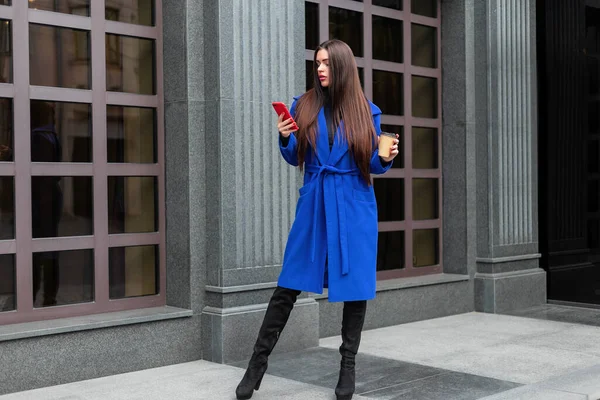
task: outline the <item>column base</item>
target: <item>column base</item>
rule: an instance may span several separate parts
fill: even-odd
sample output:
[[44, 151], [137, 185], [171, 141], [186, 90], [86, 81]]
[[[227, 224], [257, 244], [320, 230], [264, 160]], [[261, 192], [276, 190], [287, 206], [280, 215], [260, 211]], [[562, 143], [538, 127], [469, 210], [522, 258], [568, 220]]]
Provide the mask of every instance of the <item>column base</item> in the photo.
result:
[[[249, 359], [267, 308], [267, 304], [245, 306], [228, 308], [205, 307], [202, 313], [202, 335], [203, 359], [213, 362], [222, 363], [230, 363]], [[286, 326], [275, 348], [274, 353], [297, 351], [319, 346], [319, 304], [313, 299], [307, 298], [297, 300]]]
[[546, 273], [543, 269], [537, 268], [532, 269], [499, 273], [477, 273], [474, 280], [475, 286], [475, 310], [488, 313], [501, 313], [546, 304], [547, 300], [547, 294]]

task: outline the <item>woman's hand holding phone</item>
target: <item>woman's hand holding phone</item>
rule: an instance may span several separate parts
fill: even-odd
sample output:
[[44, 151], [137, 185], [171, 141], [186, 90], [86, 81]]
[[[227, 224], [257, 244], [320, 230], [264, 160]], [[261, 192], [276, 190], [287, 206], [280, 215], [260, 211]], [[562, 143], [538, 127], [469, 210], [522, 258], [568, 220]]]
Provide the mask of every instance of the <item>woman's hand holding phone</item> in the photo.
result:
[[283, 137], [289, 137], [293, 132], [297, 131], [297, 127], [293, 119], [291, 118], [284, 120], [284, 118], [285, 114], [283, 112], [281, 115], [280, 113], [278, 120], [278, 124], [277, 126], [279, 131]]

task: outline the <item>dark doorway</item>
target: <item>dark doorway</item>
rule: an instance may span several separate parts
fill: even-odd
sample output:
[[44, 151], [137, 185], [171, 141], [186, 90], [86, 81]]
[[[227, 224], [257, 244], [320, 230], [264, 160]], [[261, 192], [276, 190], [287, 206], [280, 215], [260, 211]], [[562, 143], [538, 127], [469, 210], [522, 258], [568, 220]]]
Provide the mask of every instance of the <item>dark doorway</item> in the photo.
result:
[[548, 301], [600, 305], [600, 92], [600, 0], [538, 0], [537, 39], [539, 130], [538, 128], [539, 162], [539, 218], [541, 265], [548, 273]]

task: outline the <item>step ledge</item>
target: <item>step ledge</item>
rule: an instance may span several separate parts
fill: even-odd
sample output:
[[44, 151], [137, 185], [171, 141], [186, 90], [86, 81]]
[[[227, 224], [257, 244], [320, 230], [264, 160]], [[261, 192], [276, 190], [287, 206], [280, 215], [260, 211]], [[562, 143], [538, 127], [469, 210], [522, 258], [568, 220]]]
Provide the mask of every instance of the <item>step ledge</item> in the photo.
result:
[[32, 322], [12, 324], [0, 326], [0, 342], [75, 332], [143, 323], [161, 321], [180, 318], [184, 318], [193, 316], [193, 311], [191, 310], [167, 306], [157, 307], [89, 315]]

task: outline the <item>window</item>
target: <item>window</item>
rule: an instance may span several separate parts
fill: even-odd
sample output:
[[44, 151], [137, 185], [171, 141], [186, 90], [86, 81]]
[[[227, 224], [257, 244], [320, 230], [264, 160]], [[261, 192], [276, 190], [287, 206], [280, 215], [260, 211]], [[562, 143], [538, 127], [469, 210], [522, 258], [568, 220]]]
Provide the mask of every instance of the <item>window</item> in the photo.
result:
[[[0, 20], [0, 324], [14, 323], [165, 305], [164, 179], [162, 79], [157, 73], [162, 61], [162, 25], [155, 18], [155, 8], [163, 6], [160, 0], [125, 2], [78, 0], [28, 0], [7, 5], [20, 10], [8, 15], [23, 16], [13, 20]], [[91, 41], [104, 38], [105, 46], [93, 46]], [[13, 68], [27, 62], [29, 68]]]
[[[379, 233], [377, 266], [379, 279], [421, 275], [441, 272], [442, 249], [441, 245], [442, 219], [441, 132], [440, 0], [373, 0], [367, 3], [350, 0], [338, 0], [333, 7], [330, 1], [307, 0], [306, 5], [306, 88], [314, 86], [312, 51], [322, 42], [333, 37], [347, 42], [354, 52], [366, 95], [383, 110], [381, 130], [396, 133], [400, 136], [400, 152], [392, 168], [385, 175], [374, 177], [373, 182], [378, 205]], [[321, 31], [325, 25], [329, 31]]]

